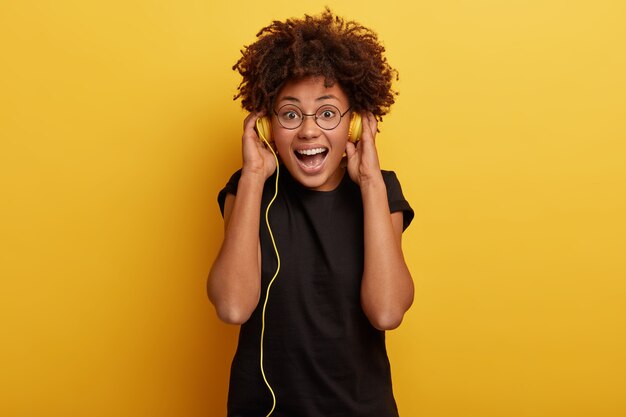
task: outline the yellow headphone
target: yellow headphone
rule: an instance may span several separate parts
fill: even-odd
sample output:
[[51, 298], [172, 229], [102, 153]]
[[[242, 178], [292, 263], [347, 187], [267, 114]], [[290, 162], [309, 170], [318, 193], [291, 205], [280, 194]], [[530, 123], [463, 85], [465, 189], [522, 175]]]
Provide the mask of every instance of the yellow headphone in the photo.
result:
[[[362, 131], [362, 121], [361, 116], [357, 112], [353, 112], [351, 116], [348, 137], [349, 141], [356, 143], [360, 139]], [[262, 141], [272, 142], [271, 126], [271, 122], [269, 116], [263, 116], [265, 117], [258, 118], [256, 122], [256, 129], [259, 136]]]

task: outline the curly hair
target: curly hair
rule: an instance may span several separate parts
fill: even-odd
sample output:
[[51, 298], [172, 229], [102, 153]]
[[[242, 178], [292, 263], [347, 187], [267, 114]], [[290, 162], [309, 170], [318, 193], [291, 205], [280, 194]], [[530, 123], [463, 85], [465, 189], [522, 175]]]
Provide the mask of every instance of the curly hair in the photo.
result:
[[257, 33], [255, 42], [241, 50], [242, 56], [232, 68], [243, 76], [234, 99], [242, 98], [242, 107], [249, 111], [269, 111], [280, 89], [286, 81], [309, 76], [322, 76], [328, 88], [338, 82], [348, 96], [352, 110], [372, 112], [379, 120], [388, 112], [398, 93], [392, 89], [392, 82], [399, 79], [398, 72], [389, 65], [384, 55], [385, 49], [379, 41], [375, 32], [353, 21], [348, 21], [334, 15], [328, 7], [318, 16], [305, 15], [303, 19], [288, 19], [284, 22], [274, 21]]

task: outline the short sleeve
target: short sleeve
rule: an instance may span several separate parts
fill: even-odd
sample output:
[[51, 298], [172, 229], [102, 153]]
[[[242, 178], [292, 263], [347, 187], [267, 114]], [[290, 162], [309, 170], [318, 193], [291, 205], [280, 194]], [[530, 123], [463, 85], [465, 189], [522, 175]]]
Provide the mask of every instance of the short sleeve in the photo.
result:
[[389, 206], [391, 213], [399, 211], [403, 211], [403, 230], [406, 230], [411, 223], [414, 217], [414, 212], [407, 200], [404, 197], [400, 183], [394, 171], [382, 171], [384, 181], [386, 186]]
[[220, 191], [217, 198], [220, 209], [222, 216], [224, 215], [224, 207], [226, 196], [227, 194], [231, 194], [236, 195], [238, 186], [239, 180], [241, 176], [241, 169], [237, 170], [230, 178], [224, 187]]

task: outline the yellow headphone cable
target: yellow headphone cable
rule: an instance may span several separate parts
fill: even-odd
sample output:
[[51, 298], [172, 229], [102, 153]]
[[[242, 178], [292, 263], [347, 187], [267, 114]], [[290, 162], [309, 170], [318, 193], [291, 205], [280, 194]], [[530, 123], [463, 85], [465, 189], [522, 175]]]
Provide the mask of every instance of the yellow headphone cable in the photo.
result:
[[264, 137], [262, 138], [265, 143], [272, 153], [276, 162], [276, 174], [274, 194], [267, 207], [265, 213], [265, 220], [273, 246], [277, 261], [277, 267], [273, 276], [268, 285], [262, 311], [262, 324], [260, 342], [260, 368], [263, 379], [272, 396], [273, 404], [271, 409], [265, 417], [269, 417], [275, 409], [276, 405], [276, 396], [266, 377], [264, 367], [264, 351], [263, 347], [264, 343], [266, 309], [269, 297], [271, 287], [278, 275], [280, 268], [280, 257], [268, 218], [270, 208], [276, 199], [278, 192], [279, 168], [279, 162], [276, 153]]

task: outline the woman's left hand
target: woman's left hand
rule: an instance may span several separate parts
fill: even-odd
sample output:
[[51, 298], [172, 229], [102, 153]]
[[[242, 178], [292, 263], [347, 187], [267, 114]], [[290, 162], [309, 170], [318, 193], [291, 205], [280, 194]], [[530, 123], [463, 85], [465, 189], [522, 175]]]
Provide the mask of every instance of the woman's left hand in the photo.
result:
[[349, 141], [346, 146], [347, 164], [348, 172], [352, 180], [360, 186], [362, 186], [369, 181], [373, 179], [382, 179], [375, 141], [375, 137], [377, 132], [377, 121], [375, 117], [370, 111], [362, 115], [362, 130], [361, 139], [355, 144]]

